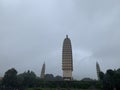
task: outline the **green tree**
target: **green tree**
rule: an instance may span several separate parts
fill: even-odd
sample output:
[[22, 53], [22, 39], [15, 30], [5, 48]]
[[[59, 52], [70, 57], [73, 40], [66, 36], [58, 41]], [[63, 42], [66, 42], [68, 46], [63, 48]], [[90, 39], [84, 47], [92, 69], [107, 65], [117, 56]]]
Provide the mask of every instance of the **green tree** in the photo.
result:
[[62, 77], [58, 75], [59, 76], [54, 77], [55, 81], [62, 81], [64, 79]]
[[33, 71], [29, 71], [28, 69], [28, 71], [18, 75], [18, 79], [21, 80], [17, 82], [20, 82], [18, 83], [26, 87], [34, 87], [36, 82], [36, 78], [37, 78], [34, 72]]
[[45, 80], [48, 81], [54, 81], [54, 75], [52, 74], [46, 74], [45, 76]]
[[115, 71], [115, 75], [114, 79], [115, 77], [115, 81], [116, 89], [119, 90], [120, 90], [120, 84], [119, 86], [120, 82], [120, 69], [119, 69]]
[[99, 73], [100, 80], [103, 80], [104, 78], [104, 73], [102, 72]]
[[16, 70], [13, 68], [9, 69], [8, 71], [6, 71], [2, 82], [5, 87], [16, 87], [17, 85], [17, 70]]
[[120, 69], [116, 70], [112, 70], [111, 69], [107, 70], [105, 74], [101, 72], [100, 73], [100, 78], [101, 76], [100, 80], [101, 79], [104, 90], [112, 90], [117, 89], [115, 90], [120, 90], [120, 84], [119, 86], [120, 82]]
[[107, 83], [109, 87], [109, 90], [113, 90], [115, 87], [115, 78], [114, 80], [115, 71], [114, 71], [110, 69], [108, 70], [107, 70], [106, 74], [106, 78], [105, 78]]

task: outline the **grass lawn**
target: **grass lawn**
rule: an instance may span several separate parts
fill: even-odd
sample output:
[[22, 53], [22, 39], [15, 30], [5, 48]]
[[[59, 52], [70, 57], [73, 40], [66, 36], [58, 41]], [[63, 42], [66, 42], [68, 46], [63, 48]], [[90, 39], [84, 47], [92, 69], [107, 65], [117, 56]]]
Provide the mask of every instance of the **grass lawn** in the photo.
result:
[[[69, 90], [67, 88], [59, 88], [61, 89], [55, 88], [37, 88], [35, 89], [29, 88], [25, 90]], [[76, 89], [72, 88], [70, 90], [100, 90], [98, 89]]]

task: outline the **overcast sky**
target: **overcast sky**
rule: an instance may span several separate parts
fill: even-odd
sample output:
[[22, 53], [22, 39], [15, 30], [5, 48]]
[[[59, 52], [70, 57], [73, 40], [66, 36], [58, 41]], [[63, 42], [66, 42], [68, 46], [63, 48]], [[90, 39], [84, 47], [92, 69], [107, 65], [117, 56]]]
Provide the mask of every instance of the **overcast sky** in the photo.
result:
[[97, 78], [96, 71], [96, 60], [100, 64], [101, 70], [105, 72], [108, 69], [116, 69], [120, 68], [120, 10], [120, 0], [0, 0], [0, 76], [4, 75], [5, 71], [13, 67], [20, 73], [21, 73], [29, 69], [35, 72], [39, 76], [41, 71], [42, 65], [45, 60], [46, 66], [46, 73], [51, 73], [55, 75], [62, 75], [62, 49], [63, 41], [67, 33], [71, 39], [73, 54], [73, 78], [77, 79], [81, 79], [85, 77]]

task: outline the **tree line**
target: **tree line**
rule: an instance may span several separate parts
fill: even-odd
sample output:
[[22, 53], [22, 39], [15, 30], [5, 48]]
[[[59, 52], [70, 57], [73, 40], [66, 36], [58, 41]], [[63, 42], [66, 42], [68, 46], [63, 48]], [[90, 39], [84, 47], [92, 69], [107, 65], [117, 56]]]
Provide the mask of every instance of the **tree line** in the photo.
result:
[[110, 69], [106, 71], [106, 73], [101, 72], [99, 73], [100, 79], [100, 81], [104, 90], [120, 90], [120, 68], [116, 70], [114, 70]]
[[1, 89], [0, 90], [5, 90], [3, 89], [9, 90], [7, 89], [12, 90], [13, 90], [13, 88], [17, 90], [24, 90], [22, 89], [26, 88], [30, 87], [28, 88], [33, 87], [42, 87], [40, 86], [44, 87], [45, 86], [44, 83], [46, 81], [61, 81], [62, 79], [62, 77], [61, 76], [57, 76], [55, 77], [51, 74], [47, 74], [45, 75], [45, 79], [44, 80], [39, 77], [38, 78], [34, 72], [29, 70], [23, 73], [19, 74], [16, 73], [18, 73], [16, 69], [12, 68], [8, 70], [7, 70], [4, 75], [4, 76], [0, 82], [0, 88], [3, 88]]
[[36, 87], [43, 88], [74, 88], [83, 89], [94, 88], [106, 90], [120, 90], [120, 69], [114, 70], [110, 70], [112, 69], [107, 70], [106, 73], [101, 72], [99, 73], [100, 79], [101, 80], [94, 80], [90, 79], [88, 80], [88, 77], [87, 79], [88, 81], [85, 81], [86, 79], [78, 80], [80, 81], [76, 80], [68, 81], [64, 81], [61, 76], [55, 76], [52, 74], [47, 74], [45, 75], [45, 79], [41, 79], [41, 78], [36, 76], [36, 74], [32, 71], [29, 70], [20, 74], [18, 74], [17, 70], [13, 68], [10, 69], [5, 72], [3, 79], [0, 82], [0, 90], [24, 90], [26, 88], [38, 88]]
[[52, 74], [46, 74], [44, 79], [40, 79], [42, 78], [36, 76], [36, 74], [32, 71], [29, 70], [23, 73], [19, 74], [18, 73], [16, 69], [12, 68], [6, 71], [2, 80], [0, 83], [0, 90], [24, 90], [26, 88], [38, 88], [36, 87], [45, 88], [59, 88], [57, 87], [64, 88], [69, 88], [67, 87], [74, 88], [82, 88], [86, 89], [90, 87], [91, 86], [100, 87], [99, 83], [96, 81], [91, 79], [88, 81], [80, 80], [82, 81], [75, 81], [77, 80], [69, 81], [64, 81], [61, 76], [55, 76]]

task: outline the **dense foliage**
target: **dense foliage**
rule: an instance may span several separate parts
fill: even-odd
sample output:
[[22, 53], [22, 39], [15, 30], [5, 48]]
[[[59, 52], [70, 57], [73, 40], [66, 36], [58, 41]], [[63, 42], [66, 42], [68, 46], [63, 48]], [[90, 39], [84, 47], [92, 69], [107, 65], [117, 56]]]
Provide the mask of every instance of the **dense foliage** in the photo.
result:
[[62, 77], [61, 76], [57, 76], [55, 77], [51, 74], [47, 74], [45, 75], [45, 79], [43, 80], [36, 76], [36, 75], [33, 71], [27, 70], [29, 71], [19, 74], [17, 74], [17, 70], [13, 68], [9, 69], [8, 71], [6, 71], [2, 80], [1, 82], [0, 80], [0, 90], [2, 89], [3, 90], [9, 90], [7, 89], [11, 90], [15, 89], [19, 89], [23, 90], [24, 88], [33, 87], [40, 87], [51, 86], [52, 84], [51, 82], [51, 85], [48, 85], [47, 81], [62, 81]]
[[3, 82], [2, 82], [4, 86], [9, 87], [16, 87], [17, 79], [17, 71], [13, 68], [11, 69], [6, 72], [5, 73], [3, 80]]
[[102, 72], [100, 72], [100, 77], [103, 87], [104, 90], [120, 90], [120, 69], [116, 70], [112, 70], [111, 69], [107, 70], [105, 74]]
[[38, 88], [36, 87], [43, 88], [68, 88], [85, 89], [92, 88], [90, 89], [95, 88], [101, 89], [103, 88], [105, 90], [114, 90], [112, 89], [120, 90], [120, 69], [116, 70], [107, 70], [106, 73], [100, 72], [100, 81], [93, 80], [88, 78], [85, 78], [80, 81], [63, 81], [61, 76], [55, 76], [51, 74], [47, 74], [46, 73], [45, 78], [44, 80], [39, 78], [39, 76], [38, 78], [34, 72], [29, 70], [23, 73], [19, 74], [17, 74], [17, 70], [13, 68], [5, 72], [4, 76], [2, 80], [1, 82], [0, 80], [0, 90], [24, 90], [24, 88]]

